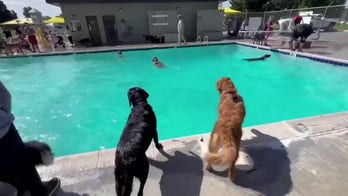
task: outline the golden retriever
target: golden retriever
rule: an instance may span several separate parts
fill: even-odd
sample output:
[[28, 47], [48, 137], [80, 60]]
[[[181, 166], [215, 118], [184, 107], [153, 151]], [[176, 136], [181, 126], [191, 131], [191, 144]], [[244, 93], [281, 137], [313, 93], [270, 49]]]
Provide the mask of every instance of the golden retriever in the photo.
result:
[[218, 119], [215, 124], [213, 131], [210, 138], [209, 145], [209, 151], [204, 159], [207, 161], [207, 165], [206, 169], [211, 172], [213, 170], [212, 165], [229, 165], [229, 172], [228, 176], [232, 182], [235, 182], [235, 163], [238, 158], [242, 134], [242, 125], [246, 113], [244, 103], [242, 97], [238, 93], [236, 88], [230, 78], [224, 77], [219, 80], [216, 85], [218, 91], [220, 95], [220, 100], [218, 108]]

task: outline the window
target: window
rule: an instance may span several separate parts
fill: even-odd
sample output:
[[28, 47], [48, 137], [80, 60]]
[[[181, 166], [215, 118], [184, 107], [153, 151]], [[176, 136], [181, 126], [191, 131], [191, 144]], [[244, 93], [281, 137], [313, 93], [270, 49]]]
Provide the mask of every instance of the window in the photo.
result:
[[164, 11], [156, 11], [152, 13], [152, 16], [153, 26], [163, 26], [168, 25], [168, 16], [166, 12]]
[[82, 30], [80, 21], [78, 20], [72, 20], [71, 22], [70, 20], [71, 28], [71, 32], [77, 32]]

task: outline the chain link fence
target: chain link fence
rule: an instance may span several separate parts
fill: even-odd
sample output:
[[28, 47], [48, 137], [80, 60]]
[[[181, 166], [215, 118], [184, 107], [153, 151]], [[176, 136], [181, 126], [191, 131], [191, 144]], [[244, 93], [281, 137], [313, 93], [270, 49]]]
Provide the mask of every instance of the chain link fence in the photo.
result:
[[[308, 16], [312, 16], [312, 20], [316, 18], [321, 20], [321, 28], [328, 31], [337, 30], [345, 30], [344, 28], [348, 21], [348, 7], [345, 5], [334, 5], [336, 6], [314, 7], [308, 8], [294, 9], [278, 11], [274, 11], [264, 12], [262, 18], [262, 24], [265, 24], [271, 16], [274, 18], [273, 21], [276, 22], [282, 19], [292, 18], [297, 15]], [[261, 13], [258, 13], [259, 17], [260, 17]]]
[[[231, 38], [242, 39], [241, 41], [251, 43], [258, 43], [254, 41], [260, 38], [256, 35], [263, 31], [264, 35], [271, 35], [264, 39], [264, 43], [274, 48], [283, 48], [288, 49], [291, 43], [287, 44], [290, 40], [290, 33], [289, 24], [294, 17], [300, 15], [303, 17], [303, 22], [308, 24], [311, 23], [314, 31], [307, 39], [309, 52], [321, 55], [327, 55], [333, 57], [342, 58], [342, 56], [346, 56], [348, 49], [348, 5], [337, 5], [333, 6], [313, 7], [307, 8], [283, 10], [279, 11], [253, 12], [243, 12], [233, 15], [226, 16], [225, 21], [227, 32], [226, 36]], [[272, 18], [273, 26], [273, 31], [265, 31], [265, 25], [270, 18]], [[240, 33], [234, 33], [235, 31]]]
[[[327, 30], [348, 30], [348, 7], [345, 5], [334, 5], [336, 6], [314, 7], [297, 9], [293, 9], [277, 11], [255, 12], [244, 12], [229, 18], [232, 18], [232, 20], [245, 21], [246, 25], [249, 25], [249, 18], [260, 18], [261, 22], [260, 26], [266, 23], [270, 17], [273, 17], [273, 22], [277, 24], [279, 20], [292, 18], [297, 15], [308, 16], [314, 16], [320, 19], [324, 22], [329, 21], [336, 25], [332, 26], [332, 29]], [[343, 27], [346, 26], [346, 28]]]

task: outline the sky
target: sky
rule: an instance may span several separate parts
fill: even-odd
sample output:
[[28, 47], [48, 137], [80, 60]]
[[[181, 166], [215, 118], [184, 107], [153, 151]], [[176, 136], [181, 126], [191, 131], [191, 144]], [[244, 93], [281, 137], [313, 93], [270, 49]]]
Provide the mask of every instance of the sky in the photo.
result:
[[[45, 0], [2, 0], [5, 4], [9, 10], [14, 10], [17, 14], [19, 18], [23, 18], [24, 17], [22, 13], [23, 13], [23, 7], [29, 6], [38, 10], [44, 15], [53, 17], [56, 16], [60, 15], [61, 11], [61, 10], [59, 7], [51, 5], [46, 3]], [[223, 3], [223, 7], [229, 7], [230, 5], [228, 1], [227, 1]]]
[[41, 12], [43, 16], [50, 16], [52, 17], [57, 16], [61, 14], [61, 10], [60, 7], [55, 6], [48, 4], [47, 4], [45, 0], [2, 0], [5, 4], [9, 10], [13, 10], [17, 13], [18, 17], [19, 18], [23, 18], [23, 7], [25, 7], [29, 6], [38, 10]]
[[228, 7], [228, 8], [232, 5], [228, 2], [230, 1], [226, 1], [224, 2], [223, 2], [222, 6], [224, 7]]
[[[22, 13], [23, 11], [23, 7], [28, 6], [29, 6], [38, 10], [42, 12], [43, 15], [51, 16], [52, 17], [57, 16], [61, 14], [61, 10], [59, 7], [51, 5], [46, 3], [45, 0], [3, 0], [9, 10], [14, 10], [17, 14], [19, 18], [20, 18], [24, 17]], [[226, 0], [223, 4], [223, 7], [230, 7], [230, 3], [227, 1]], [[347, 3], [348, 5], [348, 0], [347, 1], [346, 5]]]

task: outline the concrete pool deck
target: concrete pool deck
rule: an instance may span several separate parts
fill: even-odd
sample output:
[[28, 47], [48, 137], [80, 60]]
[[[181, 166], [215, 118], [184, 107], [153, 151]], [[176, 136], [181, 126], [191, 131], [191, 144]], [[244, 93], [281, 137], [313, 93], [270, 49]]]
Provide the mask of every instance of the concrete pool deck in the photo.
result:
[[[255, 169], [250, 172], [238, 171], [236, 184], [232, 184], [226, 177], [226, 173], [212, 174], [204, 170], [205, 163], [201, 158], [204, 154], [204, 149], [210, 134], [204, 135], [204, 142], [200, 142], [200, 136], [195, 136], [165, 141], [163, 143], [166, 154], [162, 155], [152, 146], [148, 150], [148, 155], [151, 160], [149, 177], [145, 187], [144, 194], [153, 196], [162, 195], [176, 196], [219, 195], [306, 195], [348, 195], [348, 189], [346, 183], [348, 179], [346, 175], [348, 168], [348, 112], [309, 118], [293, 120], [244, 128], [243, 149], [255, 160]], [[43, 179], [48, 179], [57, 175], [62, 181], [62, 189], [58, 195], [76, 196], [81, 195], [115, 195], [113, 170], [114, 162], [114, 150], [100, 150], [102, 151], [57, 158], [54, 166], [38, 168]], [[155, 45], [146, 44], [115, 47], [85, 48], [77, 51], [83, 53], [98, 51], [106, 51], [122, 49], [156, 48], [164, 45]], [[335, 58], [347, 59], [346, 53], [335, 53]], [[132, 195], [136, 195], [139, 184], [135, 179]], [[56, 55], [72, 53], [68, 51], [59, 51]], [[219, 43], [235, 43], [235, 41], [224, 41]], [[164, 47], [174, 47], [176, 44], [168, 44]], [[3, 187], [0, 183], [0, 196]], [[189, 47], [197, 44], [190, 42]], [[327, 51], [327, 47], [322, 50]]]
[[[320, 41], [312, 40], [316, 38], [316, 34], [312, 34], [307, 40], [312, 41], [312, 47], [308, 49], [304, 49], [304, 55], [309, 54], [314, 55], [319, 58], [324, 57], [334, 59], [348, 63], [348, 57], [346, 54], [348, 50], [348, 32], [323, 32], [320, 36]], [[0, 54], [0, 59], [5, 58], [28, 57], [58, 55], [64, 55], [84, 53], [102, 52], [122, 50], [133, 50], [146, 49], [169, 48], [177, 47], [177, 43], [165, 43], [163, 44], [136, 44], [122, 45], [110, 46], [88, 47], [68, 47], [65, 49], [59, 49], [43, 48], [44, 53], [29, 53], [22, 55], [7, 56], [3, 54]], [[283, 38], [275, 33], [268, 42], [268, 43], [272, 49], [280, 49], [283, 51], [288, 51], [288, 45], [280, 46], [281, 41]], [[245, 43], [252, 43], [251, 39], [235, 38], [231, 40], [229, 39], [224, 39], [220, 41], [209, 41], [208, 45], [222, 44]], [[186, 46], [196, 46], [198, 45], [196, 42], [188, 42]], [[200, 45], [205, 45], [203, 44], [198, 44]]]
[[[285, 195], [308, 195], [325, 196], [329, 195], [342, 196], [348, 194], [348, 186], [346, 186], [348, 169], [348, 112], [339, 113], [300, 119], [285, 121], [257, 126], [244, 128], [243, 133], [242, 151], [247, 152], [253, 159], [255, 163], [254, 169], [248, 172], [238, 170], [236, 184], [231, 183], [226, 176], [226, 172], [214, 174], [207, 172], [204, 168], [206, 163], [200, 158], [205, 155], [206, 147], [210, 134], [203, 134], [204, 142], [200, 141], [201, 135], [164, 141], [163, 142], [165, 153], [161, 154], [151, 145], [147, 153], [150, 160], [150, 168], [149, 177], [144, 190], [144, 195], [184, 196], [239, 195], [272, 195], [276, 196]], [[40, 167], [39, 171], [44, 180], [56, 176], [61, 179], [62, 187], [58, 195], [76, 196], [81, 195], [98, 195], [107, 196], [115, 195], [113, 170], [114, 164], [114, 150], [100, 150], [102, 151], [57, 158], [55, 164], [49, 167]], [[137, 194], [139, 184], [138, 180], [134, 180], [132, 196]]]

